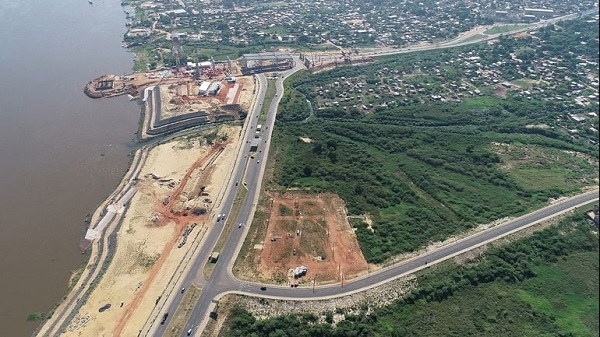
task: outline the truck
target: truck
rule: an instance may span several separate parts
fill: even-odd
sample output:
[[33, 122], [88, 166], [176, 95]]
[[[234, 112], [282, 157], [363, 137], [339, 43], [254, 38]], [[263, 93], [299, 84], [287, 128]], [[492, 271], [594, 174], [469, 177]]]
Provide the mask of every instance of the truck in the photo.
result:
[[217, 252], [212, 252], [212, 253], [209, 257], [209, 262], [212, 263], [216, 263], [218, 259], [219, 255], [219, 253]]

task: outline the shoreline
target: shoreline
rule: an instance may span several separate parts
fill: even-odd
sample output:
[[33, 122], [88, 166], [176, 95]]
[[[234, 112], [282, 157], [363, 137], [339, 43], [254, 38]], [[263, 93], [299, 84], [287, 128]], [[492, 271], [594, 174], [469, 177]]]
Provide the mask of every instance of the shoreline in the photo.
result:
[[[89, 253], [89, 257], [82, 267], [83, 270], [61, 299], [49, 312], [51, 316], [41, 322], [32, 335], [37, 336], [50, 336], [65, 330], [72, 323], [80, 320], [81, 309], [95, 292], [96, 287], [101, 283], [118, 250], [117, 238], [130, 205], [129, 200], [125, 201], [121, 211], [103, 228], [99, 227], [107, 213], [111, 212], [110, 208], [116, 204], [139, 179], [148, 158], [151, 150], [161, 145], [200, 131], [213, 128], [219, 130], [223, 127], [231, 131], [230, 127], [240, 128], [247, 118], [227, 123], [219, 122], [196, 126], [164, 133], [150, 139], [143, 139], [144, 122], [149, 114], [147, 103], [137, 98], [137, 103], [140, 109], [138, 123], [138, 130], [131, 142], [138, 148], [129, 152], [129, 166], [111, 193], [95, 208], [94, 212], [85, 216], [86, 224], [80, 245], [83, 254]], [[86, 239], [85, 234], [98, 229], [100, 236], [93, 240]], [[198, 242], [193, 241], [191, 246], [197, 246], [202, 239], [199, 231], [193, 236], [201, 238]], [[235, 146], [228, 146], [229, 152], [233, 151]], [[167, 266], [171, 266], [171, 262], [167, 262]], [[217, 197], [214, 207], [218, 201]]]
[[[101, 240], [91, 240], [82, 254], [84, 254], [89, 250], [90, 255], [81, 274], [76, 282], [72, 286], [70, 291], [66, 292], [61, 301], [50, 311], [52, 314], [50, 318], [54, 317], [56, 312], [60, 311], [58, 320], [51, 323], [49, 318], [43, 321], [33, 334], [34, 336], [43, 335], [50, 335], [60, 321], [66, 321], [59, 325], [59, 330], [68, 320], [62, 318], [66, 310], [70, 310], [72, 314], [84, 304], [85, 300], [79, 303], [83, 297], [80, 297], [82, 291], [87, 292], [82, 296], [89, 295], [87, 293], [93, 285], [93, 282], [87, 282], [92, 277], [95, 279], [103, 274], [99, 274], [98, 266], [104, 266], [108, 252], [103, 249], [105, 245], [122, 221], [122, 217], [119, 217], [116, 225], [113, 225], [114, 221], [104, 231], [112, 230], [110, 234], [103, 234]], [[136, 150], [131, 158], [129, 167], [111, 194], [105, 198], [91, 215], [88, 228], [94, 229], [99, 223], [99, 219], [105, 211], [109, 204], [127, 185], [132, 179], [135, 170], [139, 171], [145, 161], [144, 155], [144, 151], [148, 152], [149, 148], [143, 147]], [[50, 323], [49, 327], [45, 326]]]

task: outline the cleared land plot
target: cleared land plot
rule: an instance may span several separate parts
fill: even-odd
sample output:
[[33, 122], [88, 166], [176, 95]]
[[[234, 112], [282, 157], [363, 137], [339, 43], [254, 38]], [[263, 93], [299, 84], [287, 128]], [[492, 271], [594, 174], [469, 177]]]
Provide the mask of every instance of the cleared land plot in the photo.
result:
[[256, 269], [267, 279], [281, 279], [282, 275], [291, 275], [290, 269], [301, 266], [308, 267], [307, 275], [295, 281], [293, 277], [289, 278], [290, 282], [305, 282], [312, 281], [315, 277], [317, 282], [323, 283], [341, 281], [340, 274], [346, 279], [367, 271], [368, 267], [356, 240], [354, 232], [347, 220], [343, 202], [338, 196], [331, 194], [312, 195], [291, 193], [274, 196], [265, 237], [262, 245], [255, 246], [254, 261], [258, 263]]

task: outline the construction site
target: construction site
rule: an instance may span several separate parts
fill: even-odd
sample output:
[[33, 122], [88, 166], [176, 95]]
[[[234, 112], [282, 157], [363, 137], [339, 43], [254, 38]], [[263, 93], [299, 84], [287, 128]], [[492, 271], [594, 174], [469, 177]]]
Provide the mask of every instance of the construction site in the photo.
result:
[[242, 270], [241, 267], [248, 264], [241, 262], [237, 267], [236, 277], [251, 279], [256, 278], [262, 281], [290, 284], [292, 287], [303, 284], [323, 284], [341, 282], [367, 273], [374, 268], [368, 265], [360, 249], [353, 229], [349, 224], [343, 202], [337, 195], [331, 194], [313, 195], [289, 192], [282, 195], [271, 195], [270, 206], [263, 210], [268, 217], [256, 228], [260, 228], [256, 234], [260, 241], [254, 242], [247, 257], [252, 259], [251, 270]]
[[118, 231], [118, 246], [111, 263], [98, 285], [62, 333], [66, 336], [99, 336], [103, 335], [126, 336], [136, 335], [140, 327], [144, 325], [153, 310], [159, 310], [166, 299], [164, 295], [177, 281], [170, 278], [186, 267], [204, 236], [213, 225], [209, 218], [219, 206], [226, 170], [216, 169], [233, 165], [234, 157], [234, 146], [239, 136], [240, 127], [223, 126], [215, 130], [192, 136], [179, 138], [151, 149], [136, 179], [136, 193]]
[[299, 59], [305, 64], [311, 73], [316, 73], [320, 72], [344, 65], [360, 65], [373, 62], [373, 58], [369, 56], [360, 55], [358, 50], [354, 48], [350, 48], [332, 52], [322, 52], [300, 53]]
[[242, 74], [247, 75], [258, 73], [274, 71], [284, 71], [294, 67], [294, 61], [291, 54], [282, 52], [262, 52], [264, 53], [250, 54], [244, 54], [240, 60]]

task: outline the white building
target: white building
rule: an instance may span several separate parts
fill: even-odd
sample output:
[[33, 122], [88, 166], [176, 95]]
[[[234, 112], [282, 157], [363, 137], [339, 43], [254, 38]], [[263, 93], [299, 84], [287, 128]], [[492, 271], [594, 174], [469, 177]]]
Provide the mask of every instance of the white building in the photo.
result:
[[205, 81], [203, 82], [202, 82], [199, 89], [199, 93], [197, 93], [201, 96], [203, 96], [207, 95], [207, 93], [211, 84], [211, 82]]

